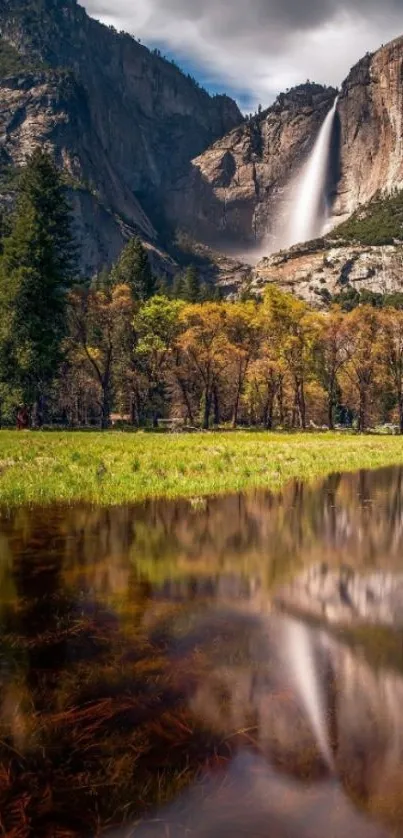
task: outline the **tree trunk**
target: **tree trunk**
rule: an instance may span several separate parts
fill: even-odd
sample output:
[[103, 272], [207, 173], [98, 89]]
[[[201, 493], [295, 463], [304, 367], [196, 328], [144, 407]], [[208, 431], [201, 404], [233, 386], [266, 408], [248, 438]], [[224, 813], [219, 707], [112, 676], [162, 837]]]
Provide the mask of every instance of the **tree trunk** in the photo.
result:
[[131, 393], [130, 398], [130, 421], [132, 426], [135, 427], [138, 423], [138, 413], [136, 403], [136, 399], [134, 393]]
[[236, 396], [233, 413], [232, 426], [234, 429], [237, 427], [238, 423], [239, 405], [240, 401], [240, 393], [239, 388], [236, 395]]
[[264, 413], [264, 425], [266, 429], [271, 431], [273, 428], [274, 401], [275, 394], [272, 391], [268, 396], [265, 406]]
[[195, 423], [193, 412], [188, 392], [187, 393], [186, 385], [184, 381], [177, 377], [177, 380], [181, 391], [184, 404], [186, 408], [187, 414], [187, 419], [193, 427]]
[[399, 431], [402, 436], [403, 432], [403, 393], [399, 393], [398, 403], [399, 405]]
[[283, 427], [285, 418], [284, 409], [284, 397], [283, 386], [283, 382], [281, 379], [279, 380], [277, 397], [279, 412], [279, 416], [280, 426]]
[[216, 385], [214, 385], [213, 390], [213, 394], [214, 416], [214, 425], [217, 426], [220, 424], [220, 405], [218, 389]]
[[34, 403], [32, 411], [32, 428], [36, 429], [40, 429], [43, 425], [43, 400], [39, 397]]
[[211, 401], [211, 395], [210, 390], [206, 388], [204, 395], [204, 404], [203, 429], [208, 430], [210, 426]]
[[328, 406], [328, 422], [329, 430], [334, 430], [334, 395], [332, 390], [329, 395]]
[[366, 429], [366, 395], [365, 391], [360, 391], [359, 415], [359, 428], [358, 428], [361, 433], [364, 433]]
[[30, 416], [29, 409], [24, 405], [19, 408], [17, 415], [17, 430], [28, 430], [30, 423]]
[[240, 400], [242, 388], [242, 380], [241, 371], [239, 371], [235, 401], [233, 413], [233, 417], [232, 424], [233, 428], [236, 428], [238, 423], [238, 419]]
[[109, 387], [105, 386], [102, 393], [101, 416], [101, 429], [104, 430], [108, 429], [110, 425], [110, 400]]
[[297, 395], [295, 393], [295, 397], [291, 415], [291, 429], [295, 429], [297, 425], [298, 407]]
[[306, 431], [306, 407], [305, 396], [304, 383], [302, 382], [299, 388], [299, 406], [301, 425], [302, 429]]

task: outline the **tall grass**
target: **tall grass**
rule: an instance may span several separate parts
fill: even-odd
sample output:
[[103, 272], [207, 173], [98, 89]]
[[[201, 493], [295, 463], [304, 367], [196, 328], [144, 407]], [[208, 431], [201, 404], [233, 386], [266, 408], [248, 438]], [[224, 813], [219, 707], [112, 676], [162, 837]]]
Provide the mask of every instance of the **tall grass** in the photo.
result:
[[64, 503], [86, 501], [102, 505], [114, 505], [156, 497], [191, 497], [196, 503], [206, 495], [260, 488], [278, 489], [292, 478], [310, 480], [330, 473], [374, 468], [403, 463], [403, 444], [401, 438], [329, 433], [295, 434], [272, 434], [261, 432], [243, 432], [188, 435], [168, 435], [141, 433], [130, 434], [89, 432], [20, 433], [3, 430], [0, 434], [0, 503], [8, 505]]

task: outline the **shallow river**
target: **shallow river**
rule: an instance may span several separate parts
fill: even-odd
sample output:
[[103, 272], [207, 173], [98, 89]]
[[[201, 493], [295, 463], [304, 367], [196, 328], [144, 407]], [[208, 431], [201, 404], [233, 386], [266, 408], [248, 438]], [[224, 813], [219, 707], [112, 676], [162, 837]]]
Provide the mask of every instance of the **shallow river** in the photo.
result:
[[87, 507], [1, 511], [0, 515], [0, 834], [11, 838], [92, 836], [209, 837], [325, 838], [403, 836], [403, 469], [332, 477], [314, 486], [291, 484], [278, 496], [262, 493], [193, 502], [151, 502], [138, 506], [103, 510]]

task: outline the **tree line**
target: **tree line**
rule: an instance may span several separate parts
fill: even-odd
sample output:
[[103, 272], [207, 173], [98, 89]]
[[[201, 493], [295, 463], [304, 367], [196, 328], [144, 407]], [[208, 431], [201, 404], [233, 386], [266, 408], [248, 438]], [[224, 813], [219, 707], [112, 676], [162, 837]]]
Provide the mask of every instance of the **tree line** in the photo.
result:
[[116, 265], [87, 282], [77, 278], [75, 248], [62, 178], [45, 152], [36, 151], [21, 175], [15, 211], [0, 220], [0, 402], [3, 422], [13, 422], [18, 414], [31, 426], [60, 425], [73, 428], [90, 426], [109, 427], [113, 418], [136, 427], [156, 427], [160, 420], [176, 419], [192, 427], [210, 428], [221, 424], [290, 429], [355, 424], [360, 432], [377, 423], [395, 422], [403, 433], [403, 312], [391, 306], [380, 308], [365, 303], [348, 312], [335, 305], [326, 314], [310, 309], [304, 302], [270, 285], [261, 299], [222, 300], [216, 292], [200, 282], [194, 267], [182, 272], [170, 284], [154, 278], [146, 249], [136, 237], [129, 241]]

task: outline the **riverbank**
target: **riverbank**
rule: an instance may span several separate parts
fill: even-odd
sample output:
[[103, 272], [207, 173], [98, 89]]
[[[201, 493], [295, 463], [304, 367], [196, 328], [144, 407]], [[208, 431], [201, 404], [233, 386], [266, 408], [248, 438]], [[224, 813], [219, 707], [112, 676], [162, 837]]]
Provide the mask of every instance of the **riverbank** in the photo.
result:
[[1, 431], [0, 436], [0, 503], [13, 506], [29, 503], [42, 504], [85, 501], [103, 505], [114, 505], [158, 497], [188, 497], [197, 500], [207, 495], [261, 488], [276, 490], [293, 478], [309, 480], [337, 471], [343, 472], [403, 464], [403, 440], [398, 437], [364, 436], [342, 433], [274, 434], [259, 432], [241, 432], [185, 435], [140, 433], [131, 434], [90, 432], [64, 433], [25, 432]]

